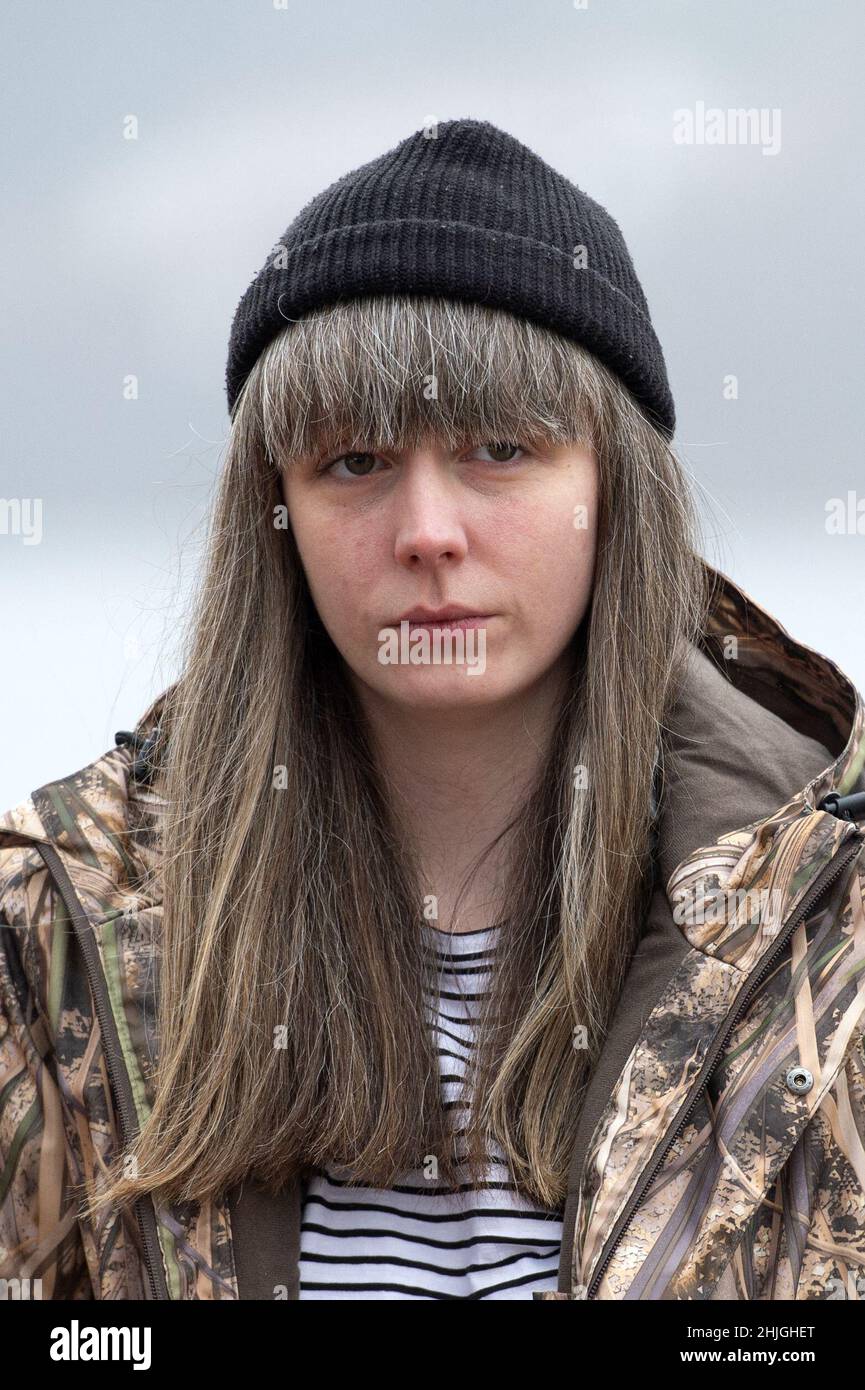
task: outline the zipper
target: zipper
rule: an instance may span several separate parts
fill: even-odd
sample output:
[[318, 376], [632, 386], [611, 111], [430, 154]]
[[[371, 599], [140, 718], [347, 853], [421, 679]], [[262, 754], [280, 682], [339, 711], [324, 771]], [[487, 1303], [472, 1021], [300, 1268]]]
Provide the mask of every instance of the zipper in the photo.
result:
[[[41, 841], [34, 843], [56, 883], [73, 924], [77, 940], [81, 948], [103, 1040], [103, 1049], [110, 1081], [119, 1113], [124, 1146], [138, 1133], [138, 1122], [129, 1078], [124, 1064], [115, 1022], [106, 994], [107, 988], [89, 920], [76, 894], [66, 869], [56, 849], [51, 845]], [[170, 1299], [157, 1232], [156, 1215], [152, 1200], [138, 1197], [131, 1206], [140, 1232], [150, 1290], [154, 1300]]]
[[737, 999], [732, 1014], [723, 1033], [719, 1032], [707, 1055], [690, 1102], [676, 1128], [665, 1142], [646, 1179], [640, 1181], [625, 1210], [616, 1223], [606, 1249], [593, 1275], [585, 1296], [586, 1300], [592, 1299], [631, 1218], [663, 1164], [669, 1150], [684, 1128], [706, 1089], [719, 1056], [740, 1019], [752, 1001], [756, 991], [784, 948], [794, 930], [807, 916], [818, 901], [858, 854], [864, 838], [862, 832], [854, 831], [849, 838], [851, 847], [845, 852], [839, 851], [811, 888], [793, 918], [786, 923], [775, 944], [752, 981], [744, 998]]

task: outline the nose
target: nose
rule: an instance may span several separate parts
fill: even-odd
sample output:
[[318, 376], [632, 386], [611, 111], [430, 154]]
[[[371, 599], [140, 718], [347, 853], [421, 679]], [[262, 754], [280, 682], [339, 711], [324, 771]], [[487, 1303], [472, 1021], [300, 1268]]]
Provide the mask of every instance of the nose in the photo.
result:
[[443, 562], [461, 560], [467, 552], [467, 538], [462, 518], [457, 484], [437, 455], [419, 452], [406, 459], [397, 486], [391, 495], [396, 514], [394, 554], [397, 562], [411, 569], [433, 568]]

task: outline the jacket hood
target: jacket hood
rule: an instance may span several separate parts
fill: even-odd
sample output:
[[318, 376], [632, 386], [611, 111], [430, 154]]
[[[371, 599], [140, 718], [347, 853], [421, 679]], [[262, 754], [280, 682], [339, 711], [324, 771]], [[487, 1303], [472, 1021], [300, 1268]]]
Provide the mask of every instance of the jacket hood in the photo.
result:
[[791, 817], [812, 812], [831, 791], [843, 796], [865, 788], [865, 707], [860, 691], [836, 663], [792, 637], [779, 622], [721, 572], [713, 571], [715, 588], [704, 640], [692, 648], [679, 694], [668, 720], [671, 753], [664, 811], [659, 824], [658, 865], [664, 885], [687, 854], [735, 830], [781, 824]]

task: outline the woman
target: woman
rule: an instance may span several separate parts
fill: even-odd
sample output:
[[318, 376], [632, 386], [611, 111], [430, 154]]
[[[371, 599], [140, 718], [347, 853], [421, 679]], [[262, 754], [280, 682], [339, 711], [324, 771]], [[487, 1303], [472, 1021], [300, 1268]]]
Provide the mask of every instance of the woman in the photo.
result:
[[457, 121], [418, 134], [330, 187], [301, 212], [239, 303], [226, 376], [232, 424], [182, 675], [99, 760], [38, 790], [3, 818], [0, 840], [2, 1003], [0, 1276], [38, 1280], [46, 1298], [310, 1298], [815, 1299], [860, 1295], [865, 1252], [865, 862], [861, 853], [865, 708], [852, 682], [698, 557], [690, 492], [671, 443], [675, 419], [660, 348], [621, 233], [607, 213], [510, 136], [483, 122]]

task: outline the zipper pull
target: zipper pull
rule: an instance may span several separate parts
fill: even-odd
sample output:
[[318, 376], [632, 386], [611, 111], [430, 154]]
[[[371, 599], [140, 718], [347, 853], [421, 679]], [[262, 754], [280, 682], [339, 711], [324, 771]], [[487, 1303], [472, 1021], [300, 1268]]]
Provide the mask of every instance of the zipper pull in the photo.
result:
[[848, 822], [853, 822], [865, 816], [865, 792], [854, 793], [846, 796], [841, 796], [837, 793], [833, 792], [825, 796], [818, 805], [817, 809], [826, 811]]

